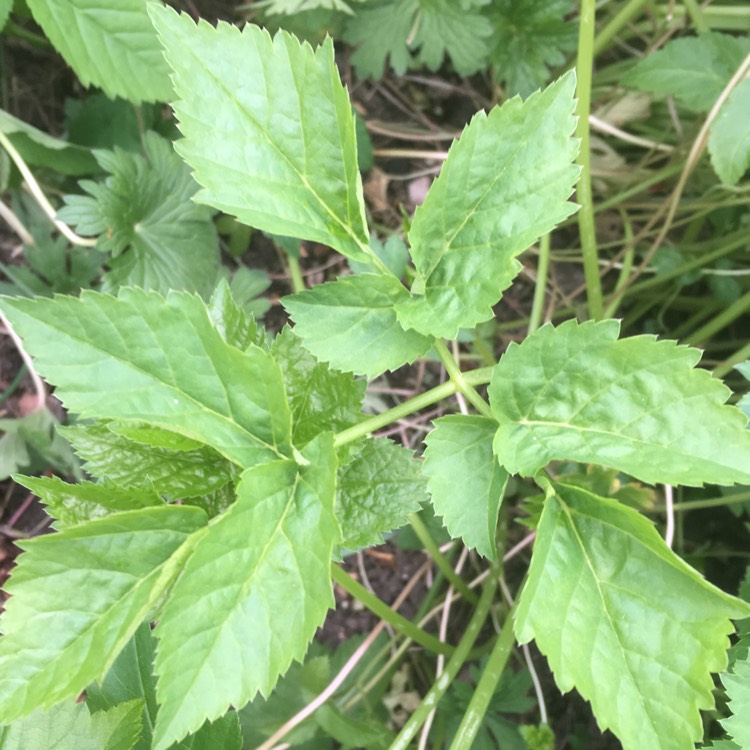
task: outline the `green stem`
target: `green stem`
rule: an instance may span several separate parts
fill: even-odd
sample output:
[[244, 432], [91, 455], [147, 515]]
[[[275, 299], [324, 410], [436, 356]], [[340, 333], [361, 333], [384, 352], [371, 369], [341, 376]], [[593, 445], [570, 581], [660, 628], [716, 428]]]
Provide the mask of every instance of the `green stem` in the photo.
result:
[[472, 604], [476, 604], [478, 599], [475, 593], [469, 589], [465, 581], [459, 577], [450, 563], [440, 551], [429, 531], [418, 515], [414, 514], [409, 519], [410, 524], [415, 533], [427, 552], [432, 558], [438, 568], [453, 586], [458, 591]]
[[726, 360], [718, 366], [714, 368], [713, 375], [718, 378], [722, 378], [729, 373], [733, 369], [735, 365], [750, 359], [750, 343], [749, 343], [738, 350]]
[[450, 645], [427, 633], [412, 622], [396, 612], [390, 607], [358, 582], [337, 565], [333, 564], [331, 568], [333, 580], [352, 596], [358, 600], [379, 617], [387, 622], [395, 629], [430, 651], [441, 654], [450, 655], [456, 650]]
[[439, 702], [465, 663], [488, 615], [495, 595], [499, 573], [502, 565], [502, 556], [498, 554], [498, 559], [493, 563], [488, 577], [483, 586], [482, 594], [463, 635], [447, 664], [443, 673], [432, 686], [420, 705], [411, 716], [388, 750], [406, 750], [412, 740]]
[[591, 175], [590, 134], [589, 121], [593, 67], [593, 49], [595, 30], [595, 0], [581, 0], [578, 53], [576, 66], [578, 79], [577, 88], [578, 99], [576, 113], [578, 117], [576, 135], [580, 140], [580, 149], [578, 162], [582, 168], [577, 190], [577, 200], [581, 207], [578, 213], [578, 220], [589, 311], [590, 318], [597, 320], [603, 317], [604, 307], [599, 269]]
[[701, 9], [696, 0], [684, 0], [684, 4], [690, 17], [694, 27], [699, 34], [703, 34], [710, 31], [710, 29], [704, 17]]
[[[625, 210], [621, 209], [620, 214], [623, 221], [625, 245], [626, 249], [624, 254], [622, 267], [615, 286], [615, 292], [624, 286], [628, 280], [633, 267], [635, 246], [633, 239], [633, 233], [632, 224]], [[605, 318], [613, 317], [616, 313], [621, 300], [619, 296], [615, 296], [606, 308], [604, 314]]]
[[0, 404], [4, 403], [17, 389], [27, 372], [27, 367], [25, 363], [23, 363], [16, 373], [12, 381], [4, 391], [0, 395]]
[[490, 406], [466, 380], [459, 366], [445, 344], [442, 340], [436, 340], [433, 345], [434, 350], [438, 355], [452, 381], [456, 384], [457, 388], [476, 409], [481, 414], [490, 418], [494, 418]]
[[605, 51], [619, 32], [638, 15], [648, 0], [629, 0], [599, 33], [596, 38], [593, 49], [593, 53], [595, 57]]
[[450, 750], [470, 750], [483, 721], [485, 715], [511, 653], [515, 642], [515, 636], [513, 627], [516, 605], [514, 604], [507, 616], [477, 685], [465, 714], [450, 746]]
[[[706, 509], [747, 503], [750, 499], [750, 491], [745, 492], [736, 493], [722, 497], [699, 500], [674, 503], [673, 507], [675, 512], [681, 512], [693, 510]], [[666, 511], [666, 506], [657, 506], [652, 509], [653, 513]]]
[[299, 293], [306, 290], [306, 286], [301, 273], [301, 269], [299, 259], [288, 253], [286, 254], [291, 286], [294, 293]]
[[[373, 432], [409, 415], [440, 401], [459, 391], [458, 384], [453, 381], [448, 381], [386, 411], [365, 420], [337, 434], [333, 446], [337, 448], [366, 436]], [[463, 373], [463, 378], [466, 384], [476, 385], [487, 384], [490, 380], [493, 368], [486, 367]]]
[[731, 324], [738, 318], [750, 310], [750, 292], [746, 292], [741, 298], [737, 300], [725, 310], [696, 331], [686, 339], [685, 343], [690, 344], [699, 344], [709, 339], [719, 331]]
[[538, 329], [541, 322], [546, 291], [546, 286], [549, 266], [550, 254], [550, 245], [551, 235], [548, 233], [541, 237], [539, 243], [539, 252], [537, 270], [534, 294], [528, 329], [528, 336]]

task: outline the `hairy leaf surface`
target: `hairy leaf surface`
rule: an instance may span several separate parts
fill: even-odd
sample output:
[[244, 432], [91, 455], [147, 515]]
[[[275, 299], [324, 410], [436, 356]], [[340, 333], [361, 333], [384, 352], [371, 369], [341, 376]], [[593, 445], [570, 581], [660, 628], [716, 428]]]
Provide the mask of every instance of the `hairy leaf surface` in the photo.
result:
[[572, 320], [557, 327], [545, 325], [519, 345], [512, 344], [494, 370], [489, 392], [493, 412], [500, 425], [493, 446], [500, 463], [511, 473], [532, 475], [552, 460], [563, 459], [612, 467], [647, 482], [700, 486], [705, 482], [725, 485], [750, 482], [750, 433], [745, 429], [747, 420], [737, 408], [724, 404], [731, 392], [707, 371], [694, 368], [700, 358], [700, 351], [647, 335], [618, 340], [619, 320], [580, 324]]
[[317, 358], [340, 370], [366, 375], [372, 378], [387, 370], [393, 370], [425, 354], [433, 340], [414, 331], [406, 331], [397, 320], [394, 304], [408, 300], [408, 293], [395, 278], [370, 274], [360, 274], [317, 286], [310, 290], [284, 298], [283, 303], [295, 323], [294, 331]]
[[47, 708], [62, 700], [76, 697], [90, 682], [100, 679], [179, 571], [181, 548], [190, 534], [205, 525], [207, 518], [202, 510], [192, 507], [169, 506], [118, 513], [19, 544], [27, 552], [21, 556], [5, 589], [10, 596], [0, 626], [4, 635], [0, 641], [0, 723], [8, 723], [38, 708]]
[[483, 556], [494, 560], [496, 552], [495, 536], [499, 511], [508, 477], [494, 456], [492, 446], [497, 424], [494, 420], [479, 416], [450, 415], [434, 421], [434, 429], [425, 437], [426, 448], [423, 472], [428, 479], [428, 486], [435, 512], [440, 515], [452, 538], [462, 538], [466, 545], [477, 550]]
[[736, 185], [750, 166], [750, 80], [744, 79], [735, 89], [722, 107], [711, 128], [708, 144], [712, 165], [724, 185]]
[[382, 543], [382, 534], [404, 525], [409, 515], [419, 510], [421, 504], [427, 500], [425, 483], [420, 470], [420, 462], [414, 459], [412, 452], [384, 438], [367, 439], [361, 449], [353, 458], [338, 470], [338, 499], [336, 511], [342, 530], [342, 547], [352, 550]]
[[527, 583], [522, 592], [516, 619], [516, 632], [521, 644], [534, 639], [551, 666], [558, 686], [564, 693], [574, 687], [591, 705], [601, 729], [610, 728], [622, 743], [624, 750], [686, 750], [703, 736], [699, 709], [713, 708], [713, 673], [726, 668], [728, 635], [733, 629], [730, 619], [750, 615], [750, 606], [716, 589], [668, 549], [650, 522], [628, 507], [576, 487], [556, 483], [545, 502]]
[[413, 296], [397, 303], [396, 310], [402, 326], [430, 335], [454, 339], [460, 327], [471, 328], [492, 316], [492, 308], [522, 267], [515, 257], [575, 210], [569, 199], [579, 171], [573, 164], [579, 146], [573, 138], [575, 75], [570, 72], [542, 92], [537, 92], [524, 102], [515, 97], [489, 113], [478, 113], [453, 145], [438, 177], [433, 183], [423, 204], [417, 208], [409, 235], [412, 256], [419, 275], [412, 289]]
[[120, 96], [136, 104], [146, 101], [165, 101], [172, 97], [169, 70], [162, 55], [157, 37], [148, 15], [147, 6], [152, 0], [117, 0], [116, 4], [103, 0], [27, 0], [29, 9], [49, 40], [70, 66], [85, 86], [96, 85], [112, 98]]
[[355, 127], [351, 104], [336, 71], [330, 37], [317, 51], [280, 30], [273, 39], [257, 26], [248, 23], [243, 30], [220, 21], [216, 29], [203, 21], [197, 25], [186, 15], [178, 15], [169, 8], [153, 8], [152, 16], [174, 74], [173, 78], [179, 99], [174, 106], [184, 138], [177, 146], [203, 188], [195, 198], [238, 217], [241, 221], [265, 231], [325, 243], [354, 260], [367, 260], [368, 256], [360, 247], [368, 245], [360, 176], [357, 165]]
[[41, 373], [58, 388], [57, 394], [69, 409], [85, 417], [119, 419], [142, 422], [169, 430], [210, 446], [242, 467], [290, 453], [291, 424], [280, 369], [268, 354], [256, 346], [242, 352], [227, 344], [211, 323], [204, 303], [196, 296], [174, 292], [165, 297], [131, 288], [122, 290], [118, 298], [85, 290], [79, 299], [60, 297], [50, 300], [2, 299], [2, 306], [26, 344]]
[[229, 704], [239, 708], [260, 692], [267, 696], [293, 659], [302, 659], [310, 640], [333, 602], [330, 578], [331, 553], [341, 534], [334, 515], [336, 460], [331, 433], [325, 433], [301, 450], [307, 465], [301, 467], [291, 460], [272, 461], [246, 470], [237, 489], [237, 502], [213, 522], [196, 546], [166, 604], [156, 632], [159, 641], [155, 671], [159, 678], [157, 692], [161, 705], [154, 734], [156, 750], [163, 750], [200, 726], [205, 719], [214, 719], [224, 714]]

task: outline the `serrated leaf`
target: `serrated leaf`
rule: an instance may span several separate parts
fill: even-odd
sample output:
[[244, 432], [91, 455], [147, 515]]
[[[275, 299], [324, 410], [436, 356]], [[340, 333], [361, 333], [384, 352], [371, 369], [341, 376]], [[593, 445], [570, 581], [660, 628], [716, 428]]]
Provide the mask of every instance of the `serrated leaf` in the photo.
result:
[[331, 553], [341, 534], [334, 515], [336, 460], [331, 433], [325, 433], [307, 445], [301, 452], [308, 465], [299, 467], [293, 460], [274, 461], [246, 470], [237, 489], [237, 500], [226, 512], [213, 521], [204, 537], [198, 542], [166, 604], [156, 631], [159, 641], [155, 671], [158, 677], [157, 695], [161, 704], [154, 733], [154, 750], [163, 750], [208, 720], [222, 716], [230, 704], [239, 709], [259, 692], [266, 697], [293, 659], [300, 660], [333, 600], [330, 578]]
[[750, 165], [750, 80], [745, 79], [736, 87], [722, 107], [711, 127], [708, 143], [708, 147], [713, 167], [723, 184], [732, 186], [737, 184]]
[[610, 728], [622, 743], [624, 750], [641, 750], [653, 747], [662, 750], [686, 750], [704, 735], [699, 710], [714, 707], [712, 673], [725, 669], [729, 634], [733, 629], [730, 619], [748, 615], [750, 606], [716, 589], [680, 559], [664, 543], [650, 522], [631, 509], [573, 486], [555, 484], [546, 499], [526, 585], [522, 592], [514, 628], [521, 644], [533, 639], [551, 666], [557, 684], [564, 693], [574, 687], [591, 705], [601, 729]]
[[625, 84], [641, 90], [664, 95], [673, 95], [685, 108], [698, 112], [706, 112], [712, 107], [719, 95], [750, 50], [750, 38], [715, 32], [709, 32], [699, 36], [676, 39], [669, 42], [660, 50], [649, 55], [638, 63], [622, 80]]
[[149, 19], [147, 8], [151, 0], [118, 0], [116, 6], [106, 0], [27, 0], [29, 9], [49, 40], [74, 71], [84, 86], [96, 85], [112, 98], [120, 96], [136, 104], [146, 101], [167, 101], [172, 95], [168, 69], [161, 52], [156, 34]]
[[288, 400], [292, 414], [293, 432], [293, 442], [298, 446], [304, 445], [323, 431], [339, 432], [362, 420], [361, 412], [366, 386], [365, 380], [357, 380], [351, 375], [331, 370], [325, 363], [320, 363], [303, 347], [300, 339], [289, 327], [285, 327], [277, 337], [271, 348], [271, 354], [282, 369]]
[[170, 748], [170, 750], [220, 750], [242, 750], [243, 745], [240, 724], [236, 711], [230, 711], [213, 722], [205, 722], [201, 728], [194, 734], [184, 739]]
[[367, 260], [368, 256], [362, 249], [368, 242], [360, 175], [357, 167], [355, 127], [351, 104], [336, 71], [330, 37], [317, 51], [282, 30], [274, 36], [249, 23], [242, 31], [221, 21], [215, 29], [203, 21], [197, 25], [188, 17], [166, 8], [153, 8], [151, 12], [172, 70], [178, 100], [174, 106], [184, 138], [177, 147], [203, 187], [195, 199], [238, 217], [241, 221], [265, 231], [323, 243], [356, 260]]
[[[746, 653], [744, 657], [735, 661], [731, 673], [722, 675], [722, 682], [727, 692], [727, 697], [732, 715], [720, 722], [733, 741], [741, 748], [750, 747], [750, 656]], [[750, 636], [746, 634], [742, 640], [745, 641], [746, 647], [750, 647]]]
[[118, 654], [178, 572], [185, 543], [191, 533], [202, 527], [208, 519], [202, 510], [192, 507], [168, 506], [120, 513], [19, 544], [27, 552], [21, 556], [5, 589], [10, 596], [1, 620], [4, 635], [0, 642], [0, 723], [8, 723], [38, 708], [47, 708], [63, 700], [76, 697], [90, 682], [102, 678]]
[[492, 317], [492, 309], [521, 268], [515, 257], [575, 210], [569, 199], [579, 171], [573, 164], [579, 147], [571, 135], [576, 121], [573, 116], [575, 76], [572, 72], [524, 102], [515, 97], [489, 113], [478, 113], [453, 145], [438, 177], [433, 183], [423, 204], [417, 209], [409, 234], [412, 256], [419, 275], [412, 288], [412, 296], [396, 305], [399, 323], [427, 335], [455, 338], [459, 328], [470, 328]]
[[395, 278], [370, 274], [360, 274], [317, 286], [310, 290], [283, 298], [283, 305], [295, 323], [294, 331], [302, 340], [304, 344], [318, 359], [329, 363], [336, 369], [366, 375], [372, 379], [386, 370], [393, 370], [425, 354], [433, 340], [414, 331], [406, 331], [398, 322], [394, 306], [408, 299], [408, 293]]
[[397, 445], [384, 438], [366, 440], [361, 449], [354, 457], [339, 469], [337, 487], [338, 496], [336, 512], [342, 531], [342, 547], [352, 550], [379, 544], [383, 541], [382, 534], [404, 525], [411, 514], [418, 511], [427, 498], [425, 483], [420, 470], [420, 462], [414, 459], [412, 451]]
[[94, 152], [100, 167], [110, 175], [101, 184], [86, 179], [79, 184], [87, 195], [65, 195], [65, 206], [57, 213], [60, 219], [72, 225], [82, 235], [98, 235], [97, 249], [112, 255], [103, 280], [104, 291], [116, 291], [119, 287], [131, 285], [166, 293], [172, 289], [194, 291], [206, 296], [213, 290], [219, 271], [218, 239], [209, 208], [195, 204], [191, 199], [198, 189], [188, 167], [174, 151], [171, 143], [150, 131], [143, 138], [145, 156], [120, 149]]
[[98, 424], [85, 427], [67, 427], [60, 430], [64, 437], [71, 442], [77, 453], [85, 462], [85, 469], [91, 474], [103, 480], [108, 480], [127, 489], [151, 487], [159, 493], [173, 499], [191, 498], [212, 492], [226, 485], [231, 479], [231, 465], [212, 449], [204, 448], [194, 451], [180, 451], [150, 446], [135, 442], [113, 432], [105, 425]]
[[57, 387], [57, 395], [69, 409], [85, 417], [144, 422], [207, 444], [242, 467], [290, 453], [291, 424], [280, 369], [270, 356], [257, 346], [242, 352], [228, 345], [212, 325], [204, 303], [198, 297], [173, 291], [166, 297], [132, 288], [123, 289], [117, 298], [84, 290], [79, 299], [64, 297], [30, 300], [4, 298], [1, 305], [35, 360], [39, 371]]
[[163, 505], [163, 501], [152, 488], [128, 489], [113, 483], [96, 484], [91, 482], [83, 482], [76, 484], [69, 484], [56, 477], [32, 477], [14, 476], [15, 481], [37, 495], [45, 505], [46, 512], [57, 520], [52, 527], [59, 529], [99, 518], [116, 512]]
[[493, 413], [500, 425], [493, 446], [500, 463], [511, 473], [532, 475], [552, 460], [571, 460], [616, 468], [646, 482], [701, 486], [705, 482], [723, 485], [750, 482], [750, 436], [743, 413], [725, 403], [731, 392], [706, 370], [694, 369], [701, 355], [700, 351], [647, 335], [618, 340], [619, 320], [579, 323], [571, 320], [557, 327], [545, 325], [519, 345], [511, 344], [494, 371], [488, 391]]
[[213, 323], [226, 342], [230, 345], [243, 350], [252, 344], [260, 344], [257, 324], [252, 317], [248, 317], [233, 295], [229, 283], [223, 279], [217, 286], [211, 298], [208, 309]]
[[37, 711], [5, 728], [0, 728], [0, 750], [28, 750], [32, 748], [62, 750], [130, 750], [134, 747], [141, 728], [141, 701], [131, 701], [92, 716], [84, 704], [70, 702], [54, 707], [47, 711]]
[[497, 426], [494, 420], [479, 416], [450, 415], [435, 421], [433, 430], [425, 437], [426, 449], [423, 473], [426, 477], [435, 512], [443, 518], [443, 522], [453, 538], [461, 538], [468, 547], [475, 548], [482, 556], [495, 559], [497, 546], [495, 537], [499, 510], [509, 474], [499, 464], [493, 453], [492, 445]]

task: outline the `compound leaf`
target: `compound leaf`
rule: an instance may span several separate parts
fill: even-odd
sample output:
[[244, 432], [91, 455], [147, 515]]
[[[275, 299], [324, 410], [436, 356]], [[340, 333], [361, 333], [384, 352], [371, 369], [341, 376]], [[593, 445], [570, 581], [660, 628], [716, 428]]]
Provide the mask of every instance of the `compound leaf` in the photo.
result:
[[494, 456], [492, 446], [497, 424], [494, 420], [479, 416], [450, 415], [436, 420], [433, 429], [424, 440], [427, 446], [423, 471], [428, 480], [428, 486], [435, 512], [440, 515], [452, 538], [462, 538], [466, 545], [477, 550], [483, 556], [494, 560], [497, 546], [495, 537], [499, 510], [508, 477], [507, 473]]
[[146, 101], [167, 101], [172, 95], [168, 68], [164, 60], [156, 34], [148, 16], [147, 7], [151, 0], [120, 0], [115, 4], [106, 0], [28, 0], [29, 9], [49, 40], [70, 66], [85, 86], [96, 85], [112, 98], [120, 96], [136, 104]]
[[619, 320], [581, 323], [571, 320], [557, 327], [545, 325], [519, 345], [511, 344], [494, 371], [489, 391], [493, 413], [500, 425], [493, 446], [500, 463], [511, 473], [532, 475], [552, 460], [563, 459], [609, 466], [646, 482], [701, 486], [705, 482], [724, 485], [750, 482], [750, 432], [745, 429], [747, 419], [736, 407], [725, 405], [730, 390], [704, 370], [694, 369], [701, 352], [669, 341], [658, 341], [651, 335], [618, 340]]
[[433, 340], [414, 331], [407, 331], [399, 323], [393, 306], [400, 301], [408, 300], [408, 293], [395, 278], [370, 274], [360, 274], [317, 286], [310, 290], [284, 298], [283, 304], [295, 323], [295, 332], [314, 355], [337, 369], [366, 375], [372, 378], [387, 370], [393, 370], [425, 354]]
[[80, 298], [26, 299], [4, 298], [3, 308], [33, 356], [41, 373], [58, 387], [57, 394], [69, 409], [86, 417], [144, 422], [207, 444], [231, 461], [244, 466], [290, 454], [291, 423], [280, 370], [269, 354], [255, 345], [242, 352], [226, 343], [211, 323], [206, 307], [199, 297], [174, 291], [165, 297], [133, 288], [122, 289], [118, 298], [84, 290]]
[[515, 97], [487, 114], [478, 112], [452, 147], [438, 178], [433, 182], [423, 204], [417, 209], [409, 234], [412, 256], [419, 275], [412, 289], [413, 295], [395, 305], [400, 323], [425, 335], [454, 338], [459, 328], [471, 328], [492, 316], [492, 307], [521, 268], [515, 257], [573, 212], [574, 206], [568, 201], [579, 171], [573, 164], [579, 146], [571, 136], [576, 121], [573, 116], [575, 75], [570, 72], [542, 92], [537, 92], [524, 102]]
[[547, 493], [528, 578], [521, 595], [514, 628], [521, 644], [533, 639], [547, 658], [559, 687], [564, 693], [574, 687], [591, 705], [601, 729], [611, 728], [626, 750], [657, 747], [661, 750], [686, 750], [704, 734], [699, 709], [713, 708], [713, 673], [726, 668], [728, 635], [733, 629], [730, 619], [750, 615], [750, 606], [714, 588], [667, 547], [650, 522], [632, 509], [577, 487], [557, 484]]
[[76, 697], [89, 683], [102, 678], [114, 660], [179, 571], [189, 535], [206, 524], [206, 513], [195, 507], [165, 506], [115, 514], [19, 544], [24, 551], [5, 589], [10, 596], [1, 622], [4, 635], [0, 642], [0, 724], [10, 722], [38, 708], [48, 708], [63, 700]]
[[750, 80], [744, 79], [735, 89], [722, 107], [711, 128], [708, 144], [712, 165], [724, 185], [736, 185], [750, 166]]
[[306, 465], [300, 467], [292, 460], [274, 461], [245, 470], [237, 490], [237, 501], [223, 514], [215, 519], [197, 544], [165, 606], [156, 633], [159, 640], [155, 671], [158, 676], [157, 695], [161, 704], [154, 733], [156, 750], [163, 750], [200, 726], [205, 719], [214, 719], [224, 714], [229, 704], [239, 708], [260, 692], [266, 697], [293, 659], [300, 660], [333, 600], [330, 578], [331, 553], [341, 534], [334, 515], [336, 460], [331, 433], [324, 433], [301, 450]]
[[420, 462], [414, 459], [412, 452], [384, 438], [366, 440], [361, 449], [354, 457], [338, 470], [338, 496], [336, 514], [342, 528], [342, 546], [348, 550], [380, 544], [383, 540], [382, 534], [404, 525], [409, 515], [418, 511], [421, 505], [427, 498], [425, 483], [420, 470]]
[[195, 178], [203, 187], [195, 199], [238, 217], [241, 221], [265, 231], [325, 243], [354, 260], [368, 260], [368, 255], [361, 248], [368, 245], [361, 180], [357, 165], [355, 126], [351, 105], [335, 68], [331, 38], [315, 51], [283, 30], [273, 36], [251, 23], [242, 30], [220, 21], [216, 29], [203, 21], [197, 25], [186, 15], [179, 15], [167, 8], [153, 8], [152, 17], [163, 43], [179, 99], [174, 106], [184, 138], [176, 147], [194, 171]]

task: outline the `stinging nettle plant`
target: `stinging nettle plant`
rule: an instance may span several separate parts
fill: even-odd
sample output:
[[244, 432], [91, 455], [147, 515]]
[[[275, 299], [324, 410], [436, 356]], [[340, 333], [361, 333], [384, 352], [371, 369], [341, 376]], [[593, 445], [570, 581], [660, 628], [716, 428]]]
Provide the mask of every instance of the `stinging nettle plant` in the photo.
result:
[[[726, 669], [731, 620], [750, 616], [750, 605], [716, 589], [674, 554], [639, 512], [545, 467], [557, 460], [603, 465], [643, 482], [686, 485], [750, 483], [750, 437], [743, 412], [726, 404], [729, 389], [697, 366], [699, 351], [648, 336], [620, 339], [617, 320], [548, 324], [505, 353], [495, 367], [463, 373], [443, 341], [486, 320], [520, 268], [517, 256], [576, 209], [568, 200], [577, 179], [573, 72], [529, 97], [476, 115], [455, 144], [408, 231], [415, 280], [407, 289], [371, 248], [357, 163], [354, 114], [335, 67], [330, 39], [315, 51], [285, 32], [198, 23], [165, 7], [149, 6], [172, 76], [182, 140], [175, 145], [201, 187], [194, 199], [268, 232], [324, 243], [371, 271], [340, 278], [283, 300], [294, 324], [272, 339], [245, 315], [222, 283], [208, 303], [187, 292], [154, 293], [127, 287], [114, 296], [91, 292], [48, 299], [4, 298], [0, 304], [57, 395], [82, 421], [64, 430], [94, 480], [71, 486], [56, 478], [18, 478], [45, 501], [57, 532], [22, 544], [24, 551], [7, 587], [10, 597], [0, 627], [0, 724], [8, 725], [97, 689], [120, 654], [149, 636], [146, 623], [156, 623], [155, 696], [147, 705], [122, 703], [117, 719], [149, 732], [154, 750], [164, 750], [273, 687], [294, 660], [301, 660], [333, 602], [331, 578], [343, 575], [334, 563], [344, 550], [375, 544], [429, 498], [451, 535], [491, 560], [498, 560], [497, 526], [508, 477], [532, 477], [545, 493], [530, 570], [497, 643], [536, 641], [563, 692], [575, 687], [627, 749], [689, 749], [703, 736], [699, 710], [713, 708], [713, 674]], [[374, 418], [361, 414], [365, 380], [423, 357], [431, 348], [445, 365], [450, 381]], [[427, 437], [424, 461], [372, 431], [460, 391], [478, 413], [442, 417]], [[496, 561], [476, 609], [488, 614], [499, 570]], [[408, 722], [392, 747], [407, 747], [416, 729]], [[487, 384], [488, 401], [475, 389]]]

